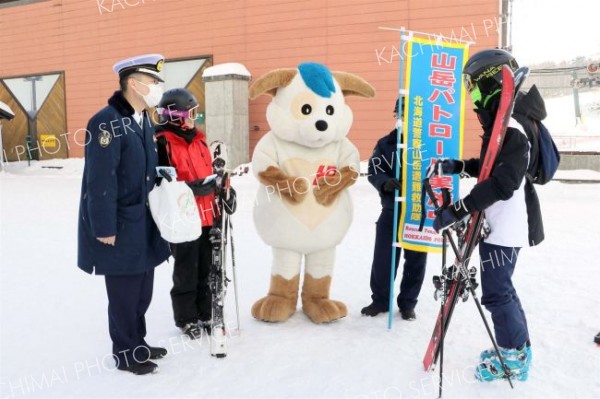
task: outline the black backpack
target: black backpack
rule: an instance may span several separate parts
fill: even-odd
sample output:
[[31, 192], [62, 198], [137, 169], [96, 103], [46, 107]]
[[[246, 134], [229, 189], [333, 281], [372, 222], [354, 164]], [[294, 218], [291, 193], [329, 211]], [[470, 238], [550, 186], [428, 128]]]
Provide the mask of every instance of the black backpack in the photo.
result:
[[513, 116], [524, 128], [530, 143], [531, 143], [530, 164], [528, 168], [526, 177], [531, 182], [535, 184], [543, 185], [551, 181], [560, 163], [560, 154], [554, 141], [550, 133], [544, 124], [540, 121], [518, 114], [513, 114]]

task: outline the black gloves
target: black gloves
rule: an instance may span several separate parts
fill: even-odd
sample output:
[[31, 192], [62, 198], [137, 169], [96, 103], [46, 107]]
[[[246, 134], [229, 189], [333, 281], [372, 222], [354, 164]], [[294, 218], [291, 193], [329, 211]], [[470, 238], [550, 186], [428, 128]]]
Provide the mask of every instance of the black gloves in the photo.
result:
[[172, 178], [170, 174], [164, 169], [160, 169], [159, 174], [160, 176], [158, 177], [162, 177], [164, 178], [169, 182], [173, 181], [172, 180]]
[[[203, 179], [185, 183], [192, 189], [194, 196], [206, 196], [216, 192], [216, 179], [213, 179], [205, 183]], [[230, 215], [234, 213], [237, 207], [237, 194], [235, 190], [231, 186], [229, 189], [229, 198], [226, 198], [226, 190], [221, 191], [221, 196], [223, 203], [223, 208], [226, 213]]]
[[162, 169], [160, 169], [155, 179], [155, 184], [158, 186], [160, 186], [163, 180], [164, 179], [165, 179], [169, 182], [170, 182], [174, 179], [173, 178], [166, 170]]
[[450, 227], [456, 223], [469, 215], [470, 211], [465, 205], [463, 200], [459, 200], [450, 206], [442, 210], [436, 211], [436, 217], [433, 223], [433, 227], [438, 233]]
[[460, 174], [462, 178], [470, 176], [464, 171], [465, 165], [464, 161], [460, 160], [448, 159], [438, 159], [438, 160], [429, 165], [426, 172], [426, 176], [429, 178], [436, 175]]
[[206, 183], [205, 184], [204, 179], [203, 179], [193, 181], [185, 183], [192, 189], [194, 196], [204, 196], [212, 194], [215, 190], [216, 181], [217, 180], [213, 179]]
[[229, 189], [229, 198], [227, 199], [224, 192], [223, 201], [223, 209], [227, 214], [231, 215], [236, 211], [237, 205], [237, 195], [235, 190], [231, 187]]
[[386, 180], [383, 185], [382, 188], [383, 191], [389, 193], [393, 193], [395, 189], [401, 190], [402, 186], [402, 185], [399, 180], [398, 180], [394, 178], [389, 178], [391, 179]]

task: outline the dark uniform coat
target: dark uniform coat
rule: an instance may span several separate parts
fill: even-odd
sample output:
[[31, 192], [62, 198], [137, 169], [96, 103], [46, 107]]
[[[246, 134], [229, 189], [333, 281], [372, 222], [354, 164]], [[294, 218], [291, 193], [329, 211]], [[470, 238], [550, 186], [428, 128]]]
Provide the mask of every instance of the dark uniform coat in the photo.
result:
[[[132, 116], [135, 111], [118, 90], [108, 101], [108, 105], [91, 118], [88, 124], [85, 151], [85, 164], [80, 201], [78, 236], [78, 266], [84, 271], [101, 275], [130, 275], [142, 273], [164, 262], [169, 256], [168, 245], [161, 237], [150, 213], [147, 200], [156, 178], [157, 155], [153, 129], [146, 114], [141, 127]], [[97, 237], [116, 236], [115, 247], [98, 242]]]

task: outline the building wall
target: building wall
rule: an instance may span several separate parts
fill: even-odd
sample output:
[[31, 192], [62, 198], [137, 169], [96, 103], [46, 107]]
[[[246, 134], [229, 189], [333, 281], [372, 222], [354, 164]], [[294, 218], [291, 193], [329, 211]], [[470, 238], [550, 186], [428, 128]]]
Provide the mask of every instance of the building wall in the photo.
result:
[[[392, 111], [397, 92], [399, 57], [398, 46], [399, 34], [378, 27], [401, 27], [475, 41], [471, 51], [499, 45], [499, 0], [348, 0], [221, 0], [217, 1], [197, 0], [49, 0], [36, 3], [4, 8], [0, 8], [0, 78], [65, 70], [67, 110], [67, 128], [70, 133], [70, 156], [82, 156], [83, 148], [75, 143], [73, 134], [80, 129], [84, 129], [91, 115], [106, 104], [106, 100], [117, 87], [117, 79], [111, 69], [115, 61], [137, 54], [159, 51], [168, 59], [212, 54], [214, 63], [241, 62], [256, 77], [274, 68], [296, 66], [299, 62], [311, 60], [324, 63], [333, 69], [357, 73], [376, 87], [376, 99], [349, 98], [349, 102], [354, 111], [355, 121], [350, 137], [360, 150], [362, 160], [369, 156], [376, 139], [393, 129]], [[250, 104], [250, 145], [252, 150], [257, 140], [269, 130], [264, 113], [269, 99], [263, 96]], [[468, 111], [465, 135], [465, 155], [475, 155], [479, 144], [477, 122]]]

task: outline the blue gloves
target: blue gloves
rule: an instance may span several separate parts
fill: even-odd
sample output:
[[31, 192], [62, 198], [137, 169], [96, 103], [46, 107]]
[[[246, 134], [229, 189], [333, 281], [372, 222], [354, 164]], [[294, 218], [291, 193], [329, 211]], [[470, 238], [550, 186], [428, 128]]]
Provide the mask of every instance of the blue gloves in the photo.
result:
[[470, 214], [470, 210], [466, 207], [463, 200], [459, 200], [450, 206], [442, 210], [436, 211], [436, 217], [433, 223], [433, 227], [438, 233], [452, 226], [456, 223], [464, 219]]

